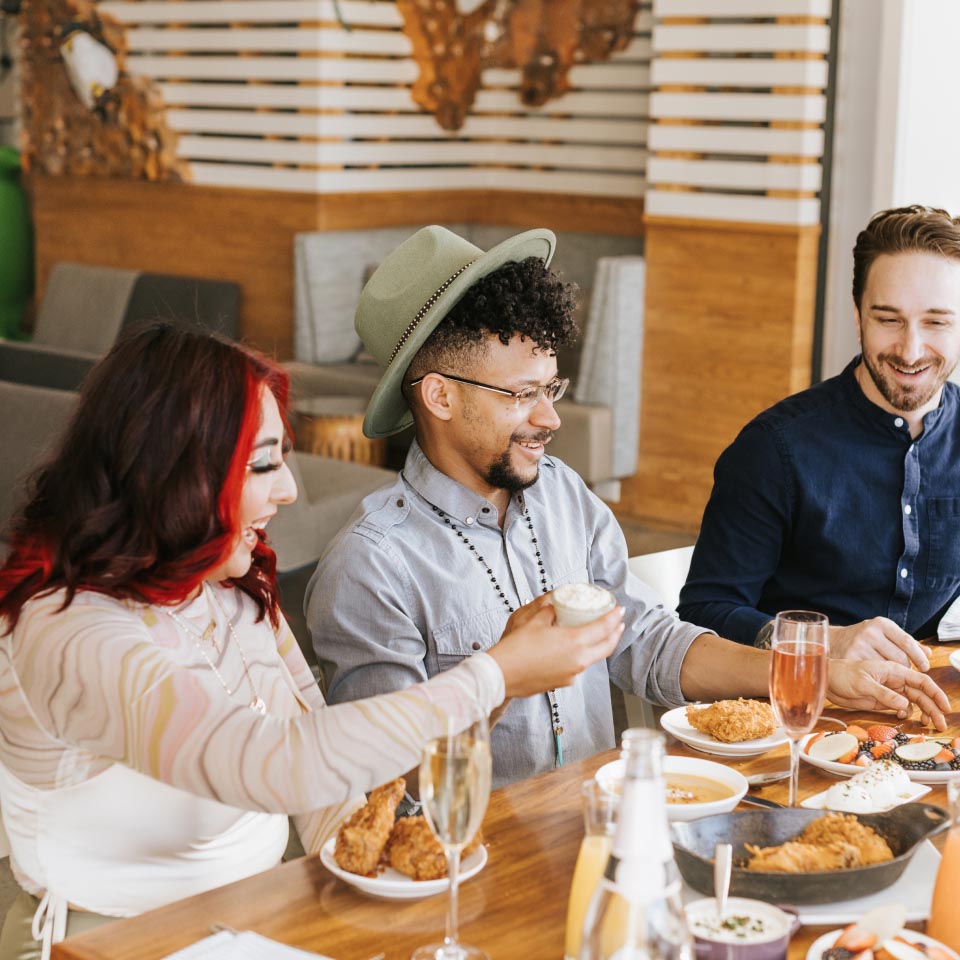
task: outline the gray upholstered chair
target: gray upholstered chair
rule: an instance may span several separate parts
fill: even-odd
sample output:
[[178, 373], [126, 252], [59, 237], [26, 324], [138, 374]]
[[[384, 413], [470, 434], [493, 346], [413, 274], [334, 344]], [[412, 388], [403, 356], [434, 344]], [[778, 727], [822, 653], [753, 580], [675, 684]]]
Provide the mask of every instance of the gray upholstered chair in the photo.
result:
[[60, 262], [52, 268], [37, 315], [32, 339], [28, 342], [0, 341], [0, 379], [73, 391], [99, 357], [108, 350], [124, 326], [142, 319], [169, 318], [213, 329], [235, 339], [239, 334], [240, 289], [237, 283]]

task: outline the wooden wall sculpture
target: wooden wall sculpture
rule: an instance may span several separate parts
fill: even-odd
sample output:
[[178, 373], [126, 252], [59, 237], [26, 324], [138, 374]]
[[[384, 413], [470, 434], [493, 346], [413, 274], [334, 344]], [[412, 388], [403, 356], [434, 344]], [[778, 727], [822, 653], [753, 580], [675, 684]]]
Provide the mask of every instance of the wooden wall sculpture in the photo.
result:
[[[49, 0], [25, 4], [21, 15], [23, 156], [25, 168], [56, 176], [119, 176], [132, 179], [184, 180], [188, 166], [176, 157], [176, 134], [167, 127], [161, 94], [148, 78], [124, 74], [125, 41], [123, 27], [110, 17], [102, 14], [90, 0]], [[91, 111], [80, 100], [71, 86], [59, 47], [64, 26], [78, 22], [98, 40], [115, 51], [121, 71], [118, 83], [104, 100], [102, 112]]]
[[434, 115], [445, 130], [460, 130], [480, 88], [483, 68], [519, 68], [522, 72], [519, 94], [522, 105], [533, 108], [565, 94], [570, 89], [569, 72], [576, 62], [605, 60], [615, 51], [624, 49], [633, 37], [633, 27], [640, 5], [639, 0], [487, 0], [467, 14], [458, 13], [455, 0], [396, 0], [420, 70], [412, 91], [415, 102]]

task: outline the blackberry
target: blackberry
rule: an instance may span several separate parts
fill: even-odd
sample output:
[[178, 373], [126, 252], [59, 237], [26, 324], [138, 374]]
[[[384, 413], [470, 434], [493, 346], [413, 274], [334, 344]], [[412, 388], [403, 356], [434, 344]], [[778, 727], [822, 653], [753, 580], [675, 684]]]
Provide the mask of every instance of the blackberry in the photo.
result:
[[854, 955], [851, 951], [846, 948], [835, 946], [825, 951], [822, 956], [822, 960], [851, 960]]
[[937, 769], [937, 763], [932, 759], [921, 761], [907, 761], [899, 760], [900, 765], [906, 770], [921, 771], [932, 771]]
[[898, 744], [903, 744], [909, 741], [912, 737], [912, 735], [901, 732], [898, 732], [894, 738], [894, 741]]
[[954, 758], [954, 760], [950, 762], [949, 766], [951, 770], [960, 770], [960, 756]]
[[859, 747], [859, 751], [869, 753], [876, 744], [876, 741], [868, 739], [860, 742]]

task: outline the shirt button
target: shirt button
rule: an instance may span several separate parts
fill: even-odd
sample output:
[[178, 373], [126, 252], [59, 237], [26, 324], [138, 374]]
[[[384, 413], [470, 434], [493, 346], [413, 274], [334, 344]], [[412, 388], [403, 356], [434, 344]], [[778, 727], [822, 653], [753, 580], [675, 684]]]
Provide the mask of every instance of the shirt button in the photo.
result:
[[404, 501], [403, 499], [399, 499], [396, 502], [396, 506], [401, 509], [404, 505]]
[[912, 512], [912, 508], [910, 504], [908, 504], [904, 506], [904, 513], [909, 516]]
[[902, 568], [900, 572], [901, 579], [902, 578], [907, 578], [908, 574], [908, 570], [906, 568]]
[[474, 641], [471, 646], [473, 650], [478, 651], [481, 649], [481, 643], [477, 641]]
[[903, 426], [904, 422], [903, 418], [899, 417], [897, 417], [894, 421], [895, 426], [899, 428]]
[[472, 525], [474, 522], [475, 518], [470, 516], [469, 516], [465, 518], [465, 523], [468, 525]]

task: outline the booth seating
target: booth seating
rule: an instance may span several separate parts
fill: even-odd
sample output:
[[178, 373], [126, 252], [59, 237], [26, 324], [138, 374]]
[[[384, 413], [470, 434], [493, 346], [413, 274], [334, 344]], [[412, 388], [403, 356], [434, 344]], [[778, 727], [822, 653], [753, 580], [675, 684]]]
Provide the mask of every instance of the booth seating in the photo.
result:
[[[570, 234], [560, 237], [554, 266], [586, 292], [578, 322], [584, 330], [579, 344], [558, 356], [560, 374], [572, 378], [575, 387], [555, 407], [564, 424], [551, 441], [549, 451], [575, 469], [597, 493], [611, 500], [619, 499], [619, 478], [635, 473], [638, 442], [645, 263], [636, 253], [635, 240]], [[318, 396], [369, 398], [382, 375], [379, 365], [365, 354], [353, 326], [354, 311], [363, 285], [382, 260], [415, 230], [411, 227], [297, 233], [294, 244], [294, 360], [285, 365], [291, 379], [294, 407], [299, 399]], [[485, 249], [518, 231], [514, 228], [453, 224], [448, 228]], [[392, 448], [405, 448], [411, 440], [412, 430], [387, 439]]]

